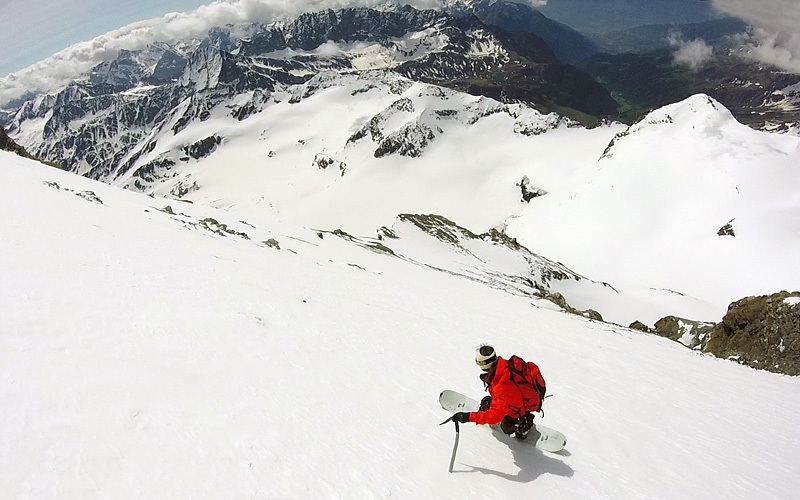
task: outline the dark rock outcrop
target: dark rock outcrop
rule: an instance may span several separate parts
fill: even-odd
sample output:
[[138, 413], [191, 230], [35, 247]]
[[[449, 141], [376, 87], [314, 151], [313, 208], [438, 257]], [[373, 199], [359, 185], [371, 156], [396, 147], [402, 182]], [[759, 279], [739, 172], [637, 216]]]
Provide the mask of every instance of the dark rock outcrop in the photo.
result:
[[751, 367], [790, 375], [800, 375], [800, 292], [782, 292], [766, 296], [747, 297], [732, 303], [722, 321], [711, 330], [703, 350], [719, 357], [730, 359]]
[[61, 168], [57, 164], [47, 161], [43, 161], [31, 154], [24, 148], [18, 144], [8, 136], [1, 126], [0, 129], [0, 149], [14, 153], [22, 157], [38, 161], [52, 167]]
[[330, 168], [338, 169], [341, 176], [344, 176], [347, 167], [345, 163], [339, 160], [337, 160], [328, 156], [323, 153], [318, 153], [315, 157], [313, 161], [313, 165], [322, 170]]
[[601, 314], [595, 310], [591, 309], [581, 310], [575, 308], [570, 305], [562, 294], [558, 292], [546, 294], [543, 298], [552, 302], [560, 307], [564, 310], [570, 313], [585, 317], [592, 320], [602, 322], [604, 321]]
[[694, 349], [702, 348], [707, 337], [709, 331], [714, 327], [714, 323], [701, 322], [672, 316], [668, 316], [658, 320], [655, 324], [655, 333], [660, 336], [679, 342], [687, 347]]
[[31, 157], [24, 148], [20, 146], [7, 136], [4, 130], [0, 126], [0, 150], [10, 151], [19, 155], [27, 158], [31, 158]]
[[640, 321], [636, 320], [629, 325], [629, 328], [633, 329], [647, 333], [651, 333], [654, 331], [646, 325]]
[[523, 176], [521, 180], [517, 185], [521, 190], [521, 200], [526, 203], [533, 199], [533, 198], [545, 195], [548, 192], [544, 190], [531, 185], [530, 180], [527, 176]]
[[717, 235], [722, 236], [735, 236], [734, 228], [733, 228], [732, 224], [733, 220], [731, 220], [720, 228], [717, 233]]
[[184, 153], [195, 160], [206, 157], [213, 153], [222, 142], [222, 137], [215, 135], [213, 135], [189, 145], [182, 147]]
[[186, 58], [172, 50], [166, 50], [159, 60], [150, 76], [150, 82], [157, 85], [172, 82], [181, 76], [188, 62]]

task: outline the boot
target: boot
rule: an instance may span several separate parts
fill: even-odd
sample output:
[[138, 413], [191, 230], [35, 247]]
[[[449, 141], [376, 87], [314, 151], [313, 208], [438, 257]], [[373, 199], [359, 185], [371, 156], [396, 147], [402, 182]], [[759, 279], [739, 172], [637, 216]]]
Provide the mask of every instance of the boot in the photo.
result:
[[514, 435], [515, 438], [519, 440], [525, 440], [528, 434], [533, 426], [534, 415], [532, 413], [528, 413], [528, 414], [518, 419], [518, 421]]

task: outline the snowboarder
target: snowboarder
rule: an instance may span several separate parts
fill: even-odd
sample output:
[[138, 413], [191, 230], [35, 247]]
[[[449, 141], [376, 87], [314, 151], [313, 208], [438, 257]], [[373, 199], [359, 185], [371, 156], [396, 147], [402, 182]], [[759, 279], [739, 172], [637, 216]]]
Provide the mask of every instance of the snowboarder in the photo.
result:
[[453, 415], [452, 419], [461, 423], [473, 422], [477, 424], [498, 425], [502, 432], [509, 435], [513, 434], [516, 439], [524, 440], [533, 426], [534, 412], [539, 411], [545, 394], [546, 386], [537, 365], [531, 362], [526, 362], [517, 356], [512, 356], [507, 360], [498, 356], [491, 345], [483, 345], [476, 351], [476, 363], [484, 372], [480, 377], [489, 393], [481, 402], [479, 412], [459, 412]]

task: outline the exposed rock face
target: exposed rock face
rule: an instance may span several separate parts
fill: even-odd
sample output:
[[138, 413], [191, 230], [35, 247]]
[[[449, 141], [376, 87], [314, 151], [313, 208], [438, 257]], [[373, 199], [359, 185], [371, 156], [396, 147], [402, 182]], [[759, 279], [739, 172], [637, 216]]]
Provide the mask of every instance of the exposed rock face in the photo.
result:
[[647, 333], [651, 333], [652, 329], [640, 321], [637, 320], [635, 321], [629, 325], [629, 328], [641, 331]]
[[592, 320], [602, 322], [604, 321], [601, 314], [595, 310], [592, 309], [580, 310], [573, 307], [569, 304], [564, 296], [560, 293], [556, 292], [557, 293], [546, 294], [544, 298], [552, 302], [568, 312], [574, 314], [586, 317]]
[[656, 334], [679, 342], [687, 347], [694, 349], [702, 348], [709, 332], [714, 327], [713, 323], [700, 322], [672, 316], [667, 316], [657, 321], [654, 326]]
[[[284, 28], [282, 34], [286, 44], [291, 47], [306, 50], [313, 50], [328, 40], [357, 41], [382, 41], [389, 38], [400, 37], [410, 31], [415, 31], [433, 24], [446, 18], [443, 14], [433, 10], [417, 10], [409, 6], [403, 6], [394, 11], [380, 11], [363, 8], [351, 8], [334, 11], [330, 9], [317, 12], [302, 14]], [[273, 34], [269, 34], [272, 39], [278, 38]]]
[[344, 162], [335, 159], [328, 156], [323, 153], [318, 153], [315, 157], [313, 163], [317, 168], [322, 169], [333, 168], [339, 170], [341, 176], [345, 175], [346, 170], [346, 165]]
[[[448, 124], [457, 123], [472, 125], [487, 117], [499, 114], [508, 115], [515, 120], [513, 131], [518, 134], [527, 135], [544, 132], [555, 128], [577, 126], [578, 123], [556, 114], [543, 115], [519, 104], [506, 104], [484, 98], [474, 99], [470, 98], [464, 99], [465, 95], [445, 88], [428, 85], [419, 86], [418, 92], [405, 92], [411, 88], [411, 81], [403, 78], [396, 80], [383, 77], [364, 87], [381, 85], [385, 88], [397, 87], [397, 91], [406, 94], [365, 122], [347, 141], [347, 147], [366, 141], [375, 144], [374, 157], [379, 158], [395, 154], [410, 157], [420, 157], [436, 139], [444, 134]], [[319, 74], [306, 84], [302, 95], [315, 92], [320, 88], [334, 84], [346, 77], [327, 78]], [[546, 194], [544, 190], [525, 185], [521, 187], [524, 199], [527, 192], [531, 197]], [[364, 85], [370, 81], [362, 78], [357, 82], [352, 81], [348, 84]], [[397, 85], [405, 81], [405, 85]]]
[[151, 83], [158, 85], [171, 82], [179, 78], [184, 71], [187, 64], [187, 59], [176, 52], [168, 49], [164, 53], [159, 60], [150, 76]]
[[146, 76], [147, 71], [139, 61], [134, 57], [134, 53], [127, 50], [121, 50], [117, 58], [114, 60], [102, 63], [95, 67], [91, 72], [89, 76], [89, 82], [98, 89], [102, 89], [108, 93], [118, 92], [132, 88], [138, 82], [143, 80]]
[[547, 191], [544, 190], [531, 185], [530, 180], [527, 176], [523, 176], [521, 180], [517, 185], [521, 190], [521, 198], [523, 202], [528, 202], [534, 198], [547, 194]]
[[436, 136], [431, 128], [425, 124], [419, 123], [413, 123], [407, 125], [384, 139], [375, 151], [374, 156], [378, 158], [397, 153], [403, 156], [414, 157], [419, 157], [424, 149], [434, 140]]
[[722, 322], [716, 325], [709, 334], [703, 350], [719, 357], [731, 359], [752, 367], [790, 375], [800, 375], [800, 292], [782, 292], [768, 296], [748, 297], [730, 304]]
[[184, 147], [183, 148], [184, 153], [195, 160], [208, 156], [222, 143], [222, 136], [214, 135]]
[[733, 220], [731, 220], [723, 226], [718, 230], [717, 235], [722, 236], [735, 236], [735, 232], [733, 227], [732, 224]]
[[31, 157], [24, 148], [23, 148], [17, 144], [7, 136], [4, 130], [0, 126], [0, 150], [4, 150], [8, 151], [13, 152], [21, 156], [30, 158]]
[[5, 132], [2, 126], [0, 126], [0, 150], [3, 150], [11, 152], [23, 157], [39, 161], [53, 167], [59, 168], [59, 166], [53, 162], [43, 161], [31, 154], [24, 148], [11, 139]]
[[[177, 164], [174, 161], [168, 158], [158, 158], [142, 166], [135, 171], [134, 176], [139, 180], [150, 183], [154, 182], [163, 176], [164, 172], [168, 171]], [[143, 189], [143, 185], [139, 185], [139, 189]]]

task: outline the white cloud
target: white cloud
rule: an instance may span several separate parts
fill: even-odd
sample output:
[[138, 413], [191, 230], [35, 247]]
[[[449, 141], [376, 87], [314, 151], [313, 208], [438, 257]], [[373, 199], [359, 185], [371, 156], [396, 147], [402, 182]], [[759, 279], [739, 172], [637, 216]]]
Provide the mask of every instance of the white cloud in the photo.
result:
[[789, 72], [800, 74], [800, 34], [793, 34], [787, 37], [781, 36], [779, 33], [771, 32], [761, 29], [756, 29], [749, 37], [749, 42], [744, 45], [747, 54], [755, 60], [768, 64]]
[[669, 39], [670, 45], [676, 48], [673, 55], [675, 63], [687, 64], [694, 70], [700, 69], [709, 61], [713, 58], [713, 48], [707, 44], [701, 39], [697, 39], [689, 41], [684, 40], [679, 34], [672, 34]]
[[[303, 2], [286, 0], [217, 0], [190, 12], [169, 14], [163, 17], [134, 23], [88, 41], [79, 43], [65, 49], [48, 58], [4, 78], [0, 79], [0, 105], [30, 92], [51, 92], [57, 90], [70, 81], [85, 73], [98, 64], [115, 59], [121, 50], [136, 50], [144, 48], [156, 41], [168, 42], [203, 35], [209, 28], [242, 22], [272, 22], [281, 18], [294, 16], [300, 13], [330, 8], [334, 9], [354, 6], [379, 7], [387, 4], [386, 0], [308, 0]], [[403, 3], [422, 9], [439, 7], [440, 0], [403, 0]]]
[[747, 51], [754, 59], [774, 65], [786, 71], [800, 74], [800, 0], [712, 0], [713, 5], [720, 10], [740, 18], [757, 28], [752, 33], [746, 46]]

